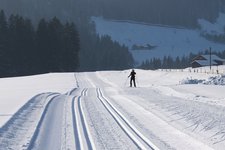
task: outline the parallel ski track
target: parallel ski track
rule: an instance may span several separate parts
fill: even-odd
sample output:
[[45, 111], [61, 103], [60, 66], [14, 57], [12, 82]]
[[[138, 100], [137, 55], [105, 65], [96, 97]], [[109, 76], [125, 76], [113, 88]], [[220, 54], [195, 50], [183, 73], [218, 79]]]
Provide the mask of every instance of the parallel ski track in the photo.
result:
[[103, 105], [111, 115], [117, 123], [126, 134], [133, 142], [139, 149], [145, 149], [158, 150], [160, 149], [156, 146], [147, 138], [133, 125], [122, 115], [122, 113], [117, 110], [109, 101], [103, 94], [100, 88], [98, 88], [96, 89], [97, 95], [97, 97]]
[[73, 89], [69, 92], [65, 95], [71, 95], [78, 89], [76, 88]]
[[[76, 149], [84, 150], [87, 149], [92, 150], [96, 150], [93, 140], [91, 139], [90, 132], [88, 129], [88, 127], [84, 113], [83, 108], [82, 110], [81, 97], [88, 95], [87, 94], [87, 89], [83, 89], [80, 96], [77, 97], [75, 96], [72, 101], [72, 116], [74, 131], [74, 135], [75, 139]], [[85, 138], [82, 138], [83, 137]]]

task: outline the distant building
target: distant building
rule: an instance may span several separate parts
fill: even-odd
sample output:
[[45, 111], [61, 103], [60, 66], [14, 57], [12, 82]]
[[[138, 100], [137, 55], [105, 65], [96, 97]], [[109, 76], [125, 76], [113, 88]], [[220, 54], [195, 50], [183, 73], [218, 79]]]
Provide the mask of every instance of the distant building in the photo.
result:
[[[196, 57], [192, 60], [191, 64], [192, 66], [192, 68], [194, 68], [208, 66], [210, 66], [210, 55], [200, 55]], [[225, 65], [225, 59], [221, 59], [221, 58], [215, 55], [211, 55], [211, 64], [212, 66]]]

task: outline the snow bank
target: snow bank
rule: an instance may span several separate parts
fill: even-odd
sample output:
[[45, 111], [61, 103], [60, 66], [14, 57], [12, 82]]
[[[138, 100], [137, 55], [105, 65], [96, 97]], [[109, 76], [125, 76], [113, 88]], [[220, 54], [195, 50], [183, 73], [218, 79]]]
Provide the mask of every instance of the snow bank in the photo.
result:
[[217, 75], [219, 76], [211, 77], [207, 80], [202, 82], [204, 83], [202, 84], [207, 84], [207, 85], [211, 84], [216, 85], [225, 85], [225, 75]]
[[76, 86], [74, 73], [50, 73], [52, 74], [47, 74], [31, 76], [22, 77], [6, 78], [1, 78], [0, 81], [0, 127], [16, 112], [29, 100], [34, 96], [41, 93], [52, 92], [61, 93], [65, 93], [67, 92]]
[[207, 80], [203, 79], [204, 80], [200, 79], [192, 79], [192, 77], [187, 77], [187, 78], [180, 81], [180, 84], [198, 84], [213, 85], [225, 85], [225, 75], [219, 75], [217, 76], [213, 76], [208, 78]]
[[203, 82], [205, 80], [193, 79], [191, 78], [193, 77], [187, 77], [187, 78], [182, 80], [182, 81], [179, 82], [182, 84], [198, 84]]

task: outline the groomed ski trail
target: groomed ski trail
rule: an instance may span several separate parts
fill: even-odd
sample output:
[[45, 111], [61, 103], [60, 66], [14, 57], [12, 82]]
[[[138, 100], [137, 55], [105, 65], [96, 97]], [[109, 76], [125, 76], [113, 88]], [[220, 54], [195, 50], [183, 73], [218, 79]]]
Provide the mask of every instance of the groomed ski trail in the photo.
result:
[[148, 149], [155, 150], [159, 150], [159, 148], [155, 145], [148, 139], [136, 128], [124, 117], [124, 115], [115, 108], [103, 94], [100, 88], [97, 88], [96, 90], [98, 99], [99, 99], [104, 106], [121, 128], [129, 137], [135, 144], [139, 149], [147, 150]]
[[[85, 150], [88, 149], [92, 150], [115, 149], [132, 150], [141, 149], [146, 150], [175, 149], [178, 147], [198, 149], [198, 147], [206, 149], [212, 149], [206, 145], [182, 132], [173, 127], [156, 114], [150, 109], [144, 106], [147, 100], [140, 96], [139, 97], [134, 94], [126, 93], [128, 89], [115, 86], [102, 77], [99, 73], [79, 73], [74, 75], [76, 86], [65, 94], [55, 93], [42, 93], [35, 96], [18, 111], [0, 130], [0, 149], [9, 150], [14, 149], [43, 150], [62, 149], [60, 150], [77, 149]], [[152, 93], [152, 96], [157, 96], [153, 91], [147, 91]], [[129, 91], [137, 92], [136, 89], [129, 89]], [[187, 139], [193, 144], [185, 143]], [[160, 94], [157, 98], [163, 98]], [[179, 140], [179, 143], [175, 143]]]
[[81, 102], [82, 97], [85, 96], [88, 90], [89, 89], [83, 89], [81, 92], [80, 96], [75, 96], [72, 101], [72, 111], [73, 121], [74, 133], [76, 144], [76, 148], [82, 150], [88, 149], [92, 150], [96, 150], [93, 140], [91, 136], [91, 134], [89, 130], [88, 125], [83, 109]]

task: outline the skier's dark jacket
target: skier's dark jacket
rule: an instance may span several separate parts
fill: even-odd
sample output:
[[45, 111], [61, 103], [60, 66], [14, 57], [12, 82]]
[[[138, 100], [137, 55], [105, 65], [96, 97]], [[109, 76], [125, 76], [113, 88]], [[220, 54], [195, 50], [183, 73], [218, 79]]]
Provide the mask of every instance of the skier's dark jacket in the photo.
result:
[[132, 71], [128, 77], [131, 77], [131, 79], [135, 79], [136, 72], [133, 70]]

